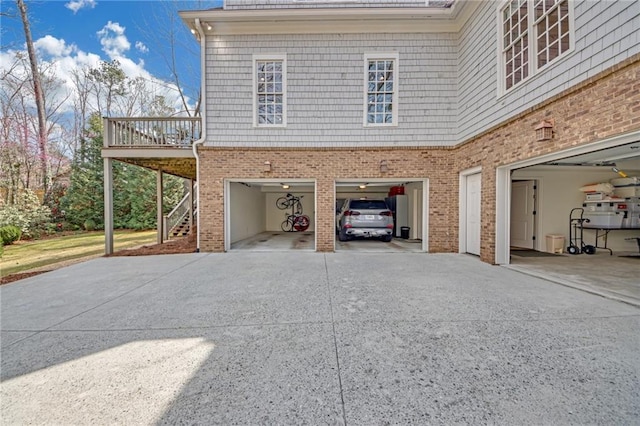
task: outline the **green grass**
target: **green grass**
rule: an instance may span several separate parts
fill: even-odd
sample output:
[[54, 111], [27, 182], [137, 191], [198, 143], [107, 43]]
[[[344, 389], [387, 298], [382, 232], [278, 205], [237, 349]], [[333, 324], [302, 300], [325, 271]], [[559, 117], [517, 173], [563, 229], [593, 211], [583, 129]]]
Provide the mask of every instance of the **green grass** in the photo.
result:
[[[104, 254], [104, 232], [91, 232], [46, 239], [20, 242], [4, 247], [4, 253], [0, 261], [0, 278], [13, 274], [47, 266], [66, 261], [99, 256]], [[144, 231], [134, 231], [123, 230], [114, 232], [114, 251], [156, 242], [156, 230]]]

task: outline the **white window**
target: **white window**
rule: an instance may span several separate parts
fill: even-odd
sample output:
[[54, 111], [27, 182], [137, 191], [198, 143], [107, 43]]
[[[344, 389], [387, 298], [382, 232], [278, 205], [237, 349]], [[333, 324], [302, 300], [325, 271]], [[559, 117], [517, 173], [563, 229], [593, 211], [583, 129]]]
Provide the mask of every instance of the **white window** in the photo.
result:
[[398, 53], [392, 53], [390, 54], [365, 54], [365, 68], [364, 72], [365, 80], [364, 126], [392, 126], [397, 125], [398, 89]]
[[284, 127], [286, 124], [286, 55], [279, 54], [266, 56], [262, 55], [254, 55], [254, 125], [260, 127]]
[[571, 46], [570, 28], [571, 30], [569, 11], [569, 0], [558, 0], [554, 1], [544, 0], [536, 0], [534, 4], [535, 17], [536, 51], [536, 64], [537, 68], [541, 68], [563, 54], [570, 50]]
[[502, 63], [501, 86], [503, 91], [507, 91], [569, 51], [573, 48], [573, 29], [571, 5], [569, 0], [511, 0], [499, 10], [502, 41], [501, 45]]

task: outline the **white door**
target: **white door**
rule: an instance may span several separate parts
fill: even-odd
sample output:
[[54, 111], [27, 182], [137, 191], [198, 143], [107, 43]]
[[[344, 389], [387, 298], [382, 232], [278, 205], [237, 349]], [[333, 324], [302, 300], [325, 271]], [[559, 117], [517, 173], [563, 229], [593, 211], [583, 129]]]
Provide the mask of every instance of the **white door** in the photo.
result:
[[413, 196], [412, 201], [413, 203], [411, 211], [413, 212], [412, 216], [411, 237], [413, 239], [422, 239], [422, 223], [423, 217], [422, 213], [423, 203], [422, 190], [417, 188], [413, 189], [413, 190]]
[[533, 249], [534, 245], [535, 190], [535, 181], [512, 181], [511, 203], [510, 246], [515, 247]]
[[471, 254], [480, 255], [481, 223], [481, 173], [466, 176], [466, 252]]

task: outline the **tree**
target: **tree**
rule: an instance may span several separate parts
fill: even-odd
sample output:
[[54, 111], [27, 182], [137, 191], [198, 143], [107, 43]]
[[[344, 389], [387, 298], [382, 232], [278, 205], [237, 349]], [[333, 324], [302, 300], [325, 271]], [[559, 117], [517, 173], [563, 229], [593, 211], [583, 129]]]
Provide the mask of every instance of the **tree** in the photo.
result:
[[[99, 68], [90, 69], [88, 77], [93, 84], [93, 89], [96, 96], [97, 104], [97, 110], [107, 116], [111, 116], [111, 108], [116, 99], [123, 97], [127, 94], [127, 76], [121, 68], [119, 62], [115, 59], [110, 62], [101, 61]], [[104, 111], [102, 104], [104, 101]]]
[[51, 177], [48, 165], [47, 136], [47, 132], [45, 100], [34, 46], [31, 34], [27, 10], [24, 0], [16, 0], [21, 17], [25, 34], [27, 49], [32, 76], [32, 81], [37, 111], [38, 132], [37, 134], [40, 153], [40, 164], [42, 176], [42, 183], [45, 194], [50, 184]]
[[[163, 58], [166, 68], [166, 73], [163, 77], [174, 85], [178, 91], [183, 110], [188, 116], [200, 116], [201, 101], [200, 86], [192, 87], [185, 85], [185, 81], [199, 81], [200, 65], [199, 54], [196, 43], [194, 43], [192, 34], [185, 30], [184, 25], [177, 13], [178, 10], [195, 9], [205, 9], [219, 6], [221, 2], [216, 0], [178, 1], [178, 0], [158, 2], [158, 7], [153, 9], [156, 13], [151, 16], [140, 26], [140, 30], [151, 42], [155, 43], [157, 53]], [[189, 64], [194, 66], [188, 68], [185, 72], [191, 74], [189, 79], [180, 74], [178, 64], [182, 65]], [[195, 106], [190, 108], [189, 99], [195, 100]], [[162, 26], [155, 25], [158, 22], [165, 22]]]
[[[102, 119], [98, 113], [94, 113], [88, 120], [88, 135], [83, 149], [78, 151], [72, 166], [71, 182], [66, 194], [61, 198], [61, 207], [65, 212], [65, 219], [76, 226], [88, 229], [100, 229], [104, 228], [103, 213], [104, 204], [103, 195], [104, 186], [103, 179], [103, 160], [101, 156], [103, 141]], [[114, 228], [151, 229], [157, 227], [155, 173], [141, 167], [118, 162], [114, 162], [113, 168], [114, 180]], [[164, 180], [163, 202], [166, 214], [179, 202], [183, 194], [183, 179], [168, 175]]]
[[[4, 201], [10, 204], [14, 203], [17, 190], [29, 188], [36, 190], [43, 189], [43, 175], [40, 161], [42, 157], [39, 140], [39, 126], [32, 100], [34, 96], [31, 74], [26, 56], [21, 51], [14, 55], [14, 60], [6, 70], [0, 74], [0, 188], [4, 189]], [[67, 159], [68, 151], [65, 145], [69, 144], [68, 135], [61, 123], [63, 115], [59, 110], [69, 95], [58, 90], [62, 84], [55, 74], [51, 64], [42, 63], [38, 72], [47, 107], [46, 114], [46, 149], [47, 173], [60, 172], [68, 163]]]

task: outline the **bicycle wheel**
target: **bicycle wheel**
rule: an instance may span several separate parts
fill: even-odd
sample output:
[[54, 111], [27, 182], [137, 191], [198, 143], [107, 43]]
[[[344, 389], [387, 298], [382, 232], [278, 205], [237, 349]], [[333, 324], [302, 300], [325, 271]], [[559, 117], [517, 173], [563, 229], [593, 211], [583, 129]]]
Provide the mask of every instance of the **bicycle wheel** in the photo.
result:
[[309, 228], [310, 220], [308, 216], [304, 215], [299, 215], [301, 216], [296, 216], [293, 222], [293, 227], [296, 231], [300, 232], [305, 231]]
[[294, 223], [293, 216], [288, 216], [287, 219], [284, 220], [281, 225], [281, 229], [286, 232], [292, 232]]
[[284, 210], [290, 207], [290, 202], [289, 198], [285, 197], [281, 197], [277, 199], [276, 204], [277, 208], [281, 210]]

